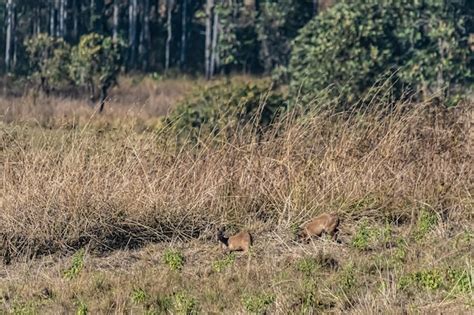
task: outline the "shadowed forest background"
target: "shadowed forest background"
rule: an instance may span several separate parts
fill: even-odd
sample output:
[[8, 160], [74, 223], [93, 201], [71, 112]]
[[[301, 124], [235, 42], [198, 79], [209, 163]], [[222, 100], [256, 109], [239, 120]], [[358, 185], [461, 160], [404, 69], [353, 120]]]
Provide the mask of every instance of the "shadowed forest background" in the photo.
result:
[[[318, 314], [322, 313], [365, 314], [471, 314], [473, 309], [474, 169], [473, 94], [474, 72], [474, 1], [464, 0], [195, 0], [0, 0], [0, 287], [0, 314], [106, 314], [110, 313], [163, 314]], [[341, 221], [336, 242], [325, 236], [304, 243], [295, 239], [303, 223], [324, 212], [335, 214]], [[222, 252], [215, 234], [223, 227], [227, 236], [247, 229], [255, 241], [249, 254]]]

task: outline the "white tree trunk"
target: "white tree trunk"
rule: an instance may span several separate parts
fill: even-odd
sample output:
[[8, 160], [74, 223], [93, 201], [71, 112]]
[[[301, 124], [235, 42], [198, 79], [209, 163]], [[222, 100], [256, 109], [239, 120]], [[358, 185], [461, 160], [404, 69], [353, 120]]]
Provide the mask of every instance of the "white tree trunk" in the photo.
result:
[[13, 40], [14, 18], [14, 5], [13, 0], [8, 0], [7, 5], [7, 10], [6, 31], [6, 38], [5, 59], [5, 64], [7, 72], [11, 70], [11, 60], [13, 47], [12, 44]]
[[187, 0], [182, 0], [182, 24], [181, 37], [180, 58], [180, 62], [181, 68], [184, 68], [185, 64], [186, 54], [186, 50], [187, 30]]
[[129, 61], [132, 68], [135, 64], [135, 58], [137, 47], [137, 13], [137, 0], [130, 0], [129, 5], [129, 39], [130, 55], [130, 59]]
[[214, 0], [207, 0], [206, 5], [206, 20], [205, 43], [205, 73], [206, 79], [210, 79], [211, 77], [211, 73], [210, 69], [211, 61], [212, 39], [212, 16], [214, 4]]
[[60, 0], [59, 13], [59, 20], [58, 37], [65, 37], [66, 33], [65, 20], [66, 22], [67, 16], [66, 17], [67, 12], [66, 10], [67, 4], [67, 0]]
[[120, 9], [119, 6], [119, 0], [114, 0], [113, 9], [113, 40], [116, 41], [118, 40], [118, 36], [119, 20]]
[[210, 70], [210, 76], [212, 77], [215, 73], [219, 66], [219, 62], [218, 49], [217, 45], [219, 33], [219, 20], [218, 13], [214, 12], [213, 30], [212, 39], [212, 49], [211, 53]]
[[165, 52], [165, 70], [168, 70], [170, 65], [170, 53], [172, 37], [172, 11], [174, 3], [174, 0], [167, 0], [167, 36]]

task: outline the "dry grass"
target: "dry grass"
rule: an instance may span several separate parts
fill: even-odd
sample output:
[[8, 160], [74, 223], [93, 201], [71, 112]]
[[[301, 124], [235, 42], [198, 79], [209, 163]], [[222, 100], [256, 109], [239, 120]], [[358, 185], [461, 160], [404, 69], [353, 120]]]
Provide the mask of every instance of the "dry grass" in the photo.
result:
[[[32, 124], [22, 113], [3, 117], [5, 122], [0, 125], [0, 149], [2, 184], [0, 188], [0, 249], [16, 268], [5, 266], [0, 285], [5, 311], [14, 311], [16, 307], [30, 307], [52, 313], [69, 312], [85, 303], [91, 313], [163, 311], [179, 312], [178, 300], [188, 298], [196, 303], [196, 309], [207, 312], [267, 310], [275, 313], [328, 311], [357, 313], [450, 310], [466, 313], [472, 302], [473, 177], [473, 106], [469, 104], [453, 109], [432, 108], [424, 104], [401, 104], [393, 113], [334, 113], [330, 111], [318, 111], [301, 120], [286, 119], [277, 127], [279, 135], [256, 142], [251, 134], [238, 134], [234, 139], [221, 143], [205, 138], [197, 145], [178, 146], [173, 138], [155, 128], [156, 121], [149, 114], [141, 120], [118, 111], [86, 119], [88, 111], [78, 106], [64, 117], [58, 110], [46, 115], [49, 124]], [[215, 239], [217, 228], [224, 225], [235, 230], [245, 227], [256, 234], [256, 248], [250, 259], [239, 257], [226, 273], [209, 271], [210, 262], [220, 258]], [[336, 212], [342, 217], [340, 244], [322, 240], [306, 246], [292, 242], [294, 227], [320, 212]], [[459, 293], [454, 284], [446, 282], [439, 288], [409, 291], [424, 281], [406, 276], [427, 269], [445, 274], [449, 265], [467, 273], [470, 290]], [[71, 252], [85, 246], [87, 250], [85, 268], [75, 280], [65, 280], [60, 272], [71, 259], [56, 254]], [[186, 258], [184, 270], [171, 274], [160, 258], [168, 245], [178, 248]], [[310, 271], [300, 270], [301, 259], [315, 256], [315, 264]], [[55, 293], [50, 297], [35, 296], [44, 286]], [[327, 267], [326, 256], [340, 267]], [[412, 282], [405, 287], [399, 283], [406, 278]], [[109, 253], [105, 258], [95, 257], [99, 253]], [[26, 257], [43, 256], [33, 262]], [[185, 291], [185, 298], [172, 295]]]

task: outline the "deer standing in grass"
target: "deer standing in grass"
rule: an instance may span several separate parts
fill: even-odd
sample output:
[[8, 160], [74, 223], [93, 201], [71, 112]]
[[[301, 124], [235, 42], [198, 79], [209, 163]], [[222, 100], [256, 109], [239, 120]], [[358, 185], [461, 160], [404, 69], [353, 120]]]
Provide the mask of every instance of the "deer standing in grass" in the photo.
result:
[[237, 251], [242, 251], [245, 253], [247, 253], [252, 245], [253, 241], [251, 234], [249, 232], [243, 231], [240, 232], [235, 235], [228, 237], [225, 236], [222, 228], [218, 230], [217, 236], [218, 240], [222, 243], [225, 248], [225, 250], [230, 252]]
[[301, 230], [298, 234], [298, 238], [302, 238], [308, 242], [311, 237], [316, 236], [320, 237], [323, 233], [328, 234], [335, 240], [337, 235], [339, 223], [339, 219], [336, 215], [324, 213], [314, 218], [308, 223], [303, 226]]

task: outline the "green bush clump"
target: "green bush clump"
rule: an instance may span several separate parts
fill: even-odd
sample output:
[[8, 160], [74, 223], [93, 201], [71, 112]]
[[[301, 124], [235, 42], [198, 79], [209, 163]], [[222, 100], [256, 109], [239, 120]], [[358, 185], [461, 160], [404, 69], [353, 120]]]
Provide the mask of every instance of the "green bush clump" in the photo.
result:
[[185, 259], [182, 253], [178, 251], [170, 249], [169, 249], [167, 250], [166, 250], [163, 257], [163, 261], [171, 270], [175, 271], [179, 271], [183, 268], [185, 260]]
[[245, 127], [252, 127], [261, 132], [279, 117], [282, 111], [286, 109], [286, 100], [282, 94], [272, 90], [270, 85], [265, 82], [247, 83], [234, 83], [227, 82], [214, 85], [198, 91], [180, 103], [177, 107], [165, 120], [165, 125], [169, 127], [175, 132], [184, 137], [195, 140], [202, 136], [212, 135], [217, 138], [227, 139], [235, 135], [236, 131], [241, 130]]
[[[466, 16], [454, 4], [443, 1], [353, 0], [355, 1], [341, 1], [330, 9], [314, 18], [300, 31], [300, 35], [294, 41], [289, 71], [291, 76], [291, 94], [304, 96], [303, 102], [308, 101], [326, 89], [330, 95], [340, 97], [340, 104], [347, 106], [365, 98], [367, 104], [374, 96], [386, 99], [398, 99], [407, 91], [419, 96], [428, 97], [442, 88], [448, 97], [450, 92], [473, 83], [473, 59], [467, 44]], [[384, 86], [383, 93], [377, 93], [377, 86]]]

